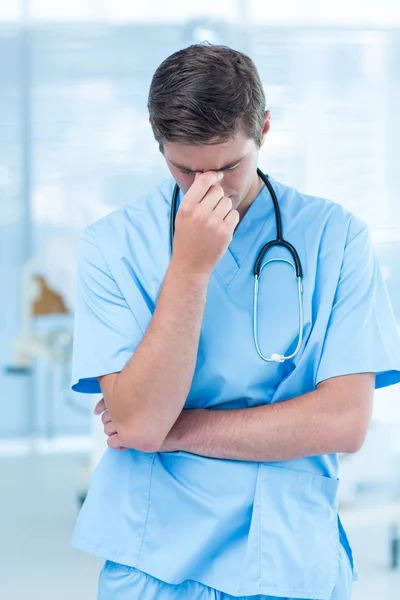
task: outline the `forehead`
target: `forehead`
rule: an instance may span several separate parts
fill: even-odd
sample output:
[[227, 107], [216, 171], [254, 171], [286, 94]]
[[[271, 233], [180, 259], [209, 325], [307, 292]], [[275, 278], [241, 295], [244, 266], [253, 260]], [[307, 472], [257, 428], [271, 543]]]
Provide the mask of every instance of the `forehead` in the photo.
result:
[[247, 138], [241, 131], [234, 137], [224, 142], [213, 145], [193, 145], [184, 143], [167, 141], [163, 143], [164, 155], [167, 161], [171, 161], [175, 166], [184, 167], [190, 170], [197, 171], [206, 171], [219, 169], [229, 164], [237, 162], [249, 153], [255, 145], [254, 141]]

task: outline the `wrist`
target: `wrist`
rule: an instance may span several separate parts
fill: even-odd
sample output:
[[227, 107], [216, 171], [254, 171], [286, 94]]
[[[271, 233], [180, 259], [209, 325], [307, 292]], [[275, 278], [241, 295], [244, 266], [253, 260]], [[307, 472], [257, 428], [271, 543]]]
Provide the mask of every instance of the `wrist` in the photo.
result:
[[199, 288], [208, 288], [209, 282], [211, 276], [211, 272], [205, 271], [199, 271], [192, 269], [187, 265], [177, 259], [172, 257], [169, 267], [168, 272], [174, 279], [180, 279], [184, 280], [186, 284], [192, 285]]
[[201, 409], [184, 409], [181, 413], [168, 434], [162, 446], [162, 451], [170, 452], [179, 451], [190, 451], [190, 441], [192, 428], [196, 426], [196, 420]]

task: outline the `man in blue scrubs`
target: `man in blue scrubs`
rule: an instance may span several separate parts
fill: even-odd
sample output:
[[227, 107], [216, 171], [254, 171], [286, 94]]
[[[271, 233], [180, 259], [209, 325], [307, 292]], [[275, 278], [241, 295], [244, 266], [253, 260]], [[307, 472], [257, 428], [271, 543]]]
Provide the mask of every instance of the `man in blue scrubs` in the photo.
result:
[[[302, 194], [270, 178], [281, 209], [284, 238], [297, 249], [303, 268], [303, 337], [299, 353], [284, 362], [265, 362], [256, 350], [253, 328], [254, 263], [263, 245], [276, 238], [276, 220], [271, 196], [257, 173], [258, 153], [268, 134], [270, 119], [257, 69], [248, 57], [224, 46], [196, 45], [172, 54], [158, 67], [151, 84], [148, 105], [153, 132], [173, 177], [138, 199], [86, 228], [80, 242], [72, 388], [83, 393], [104, 393], [96, 412], [101, 413], [109, 445], [95, 472], [74, 532], [73, 545], [105, 559], [99, 582], [99, 600], [227, 600], [232, 598], [348, 600], [356, 574], [351, 549], [337, 513], [338, 453], [357, 451], [363, 443], [371, 416], [374, 389], [400, 382], [400, 346], [396, 324], [366, 225], [338, 204]], [[259, 284], [258, 337], [263, 354], [292, 355], [299, 339], [297, 282], [290, 265], [281, 261], [268, 263]], [[169, 221], [175, 181], [181, 189], [171, 258]], [[273, 248], [267, 259], [292, 260], [286, 247]]]

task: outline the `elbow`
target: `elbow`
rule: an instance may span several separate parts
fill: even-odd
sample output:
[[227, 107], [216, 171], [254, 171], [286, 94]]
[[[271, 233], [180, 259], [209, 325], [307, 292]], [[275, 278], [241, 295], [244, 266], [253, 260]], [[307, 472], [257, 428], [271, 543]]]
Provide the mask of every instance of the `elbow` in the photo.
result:
[[354, 427], [347, 431], [345, 437], [342, 436], [340, 443], [341, 448], [340, 448], [339, 452], [349, 454], [353, 454], [361, 450], [366, 438], [367, 430], [364, 428], [358, 427]]
[[335, 440], [336, 452], [340, 453], [351, 454], [357, 453], [363, 446], [368, 432], [370, 421], [370, 411], [355, 409], [342, 411], [340, 415], [334, 420], [335, 424], [335, 428], [332, 434]]
[[364, 439], [362, 439], [358, 437], [351, 437], [351, 438], [347, 440], [345, 444], [344, 443], [342, 452], [349, 454], [352, 454], [358, 452], [362, 447], [364, 443]]

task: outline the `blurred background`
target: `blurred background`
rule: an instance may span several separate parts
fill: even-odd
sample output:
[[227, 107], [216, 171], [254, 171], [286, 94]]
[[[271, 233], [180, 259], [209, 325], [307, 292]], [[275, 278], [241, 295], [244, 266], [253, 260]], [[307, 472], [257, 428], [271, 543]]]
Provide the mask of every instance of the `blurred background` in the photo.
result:
[[[334, 199], [362, 217], [370, 225], [396, 316], [400, 322], [400, 5], [393, 0], [368, 3], [361, 0], [327, 2], [286, 0], [204, 0], [200, 3], [179, 0], [138, 2], [134, 0], [0, 0], [0, 481], [0, 573], [3, 587], [14, 600], [22, 598], [94, 600], [101, 561], [69, 547], [72, 528], [92, 472], [106, 446], [100, 420], [91, 413], [98, 397], [86, 397], [69, 391], [77, 240], [86, 225], [138, 196], [169, 175], [149, 126], [146, 105], [150, 78], [159, 63], [176, 49], [204, 40], [229, 45], [252, 56], [260, 72], [272, 117], [272, 129], [261, 152], [260, 168], [301, 191]], [[400, 569], [400, 388], [396, 386], [377, 392], [373, 419], [366, 443], [358, 454], [342, 457], [341, 505], [362, 580], [354, 586], [354, 599], [399, 599]]]

